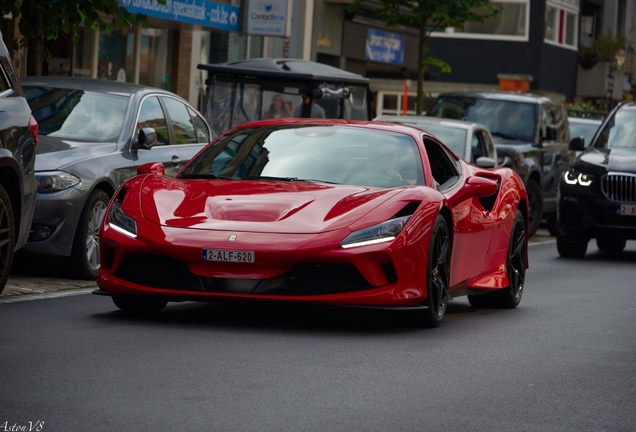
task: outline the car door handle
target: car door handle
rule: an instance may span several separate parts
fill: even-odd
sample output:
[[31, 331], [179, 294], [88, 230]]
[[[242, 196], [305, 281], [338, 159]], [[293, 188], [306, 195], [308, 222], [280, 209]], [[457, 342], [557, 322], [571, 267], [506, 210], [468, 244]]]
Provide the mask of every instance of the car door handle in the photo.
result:
[[178, 166], [181, 164], [181, 159], [177, 156], [173, 156], [172, 159], [173, 166], [177, 167]]

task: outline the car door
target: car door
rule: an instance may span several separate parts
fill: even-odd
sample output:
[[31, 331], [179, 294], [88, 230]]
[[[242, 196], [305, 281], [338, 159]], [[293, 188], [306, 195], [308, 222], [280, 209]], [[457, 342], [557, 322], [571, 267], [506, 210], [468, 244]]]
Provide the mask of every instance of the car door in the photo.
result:
[[182, 102], [182, 101], [170, 96], [161, 96], [160, 100], [166, 112], [166, 117], [174, 135], [175, 143], [175, 147], [179, 154], [180, 160], [177, 171], [191, 160], [191, 158], [210, 142], [211, 138], [210, 130], [203, 118], [191, 107]]
[[553, 102], [544, 102], [541, 107], [541, 129], [540, 134], [542, 146], [541, 170], [542, 174], [541, 186], [543, 191], [544, 213], [550, 213], [556, 210], [556, 198], [557, 188], [561, 177], [569, 165], [570, 161], [570, 152], [568, 146], [569, 133], [567, 127], [567, 116], [563, 114], [565, 110], [560, 109], [560, 104]]
[[136, 150], [131, 150], [133, 156], [133, 160], [136, 166], [151, 162], [160, 162], [164, 164], [166, 175], [174, 177], [182, 165], [181, 156], [172, 136], [164, 110], [157, 95], [151, 95], [144, 98], [139, 107], [135, 131], [136, 134], [141, 128], [153, 128], [157, 135], [157, 143], [149, 150], [140, 149]]

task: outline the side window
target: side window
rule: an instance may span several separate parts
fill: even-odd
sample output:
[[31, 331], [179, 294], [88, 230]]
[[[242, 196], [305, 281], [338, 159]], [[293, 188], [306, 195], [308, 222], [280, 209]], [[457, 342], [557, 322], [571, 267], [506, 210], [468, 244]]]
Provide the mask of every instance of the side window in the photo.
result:
[[547, 135], [548, 126], [555, 127], [554, 114], [552, 107], [548, 104], [543, 104], [541, 107], [541, 137], [546, 137]]
[[205, 122], [195, 111], [188, 107], [188, 111], [193, 121], [195, 126], [197, 139], [199, 143], [210, 143], [211, 139], [209, 130]]
[[173, 129], [175, 134], [176, 144], [192, 144], [198, 142], [197, 136], [195, 132], [194, 124], [187, 109], [186, 105], [170, 97], [161, 97], [162, 101], [167, 110], [172, 123]]
[[4, 67], [0, 62], [0, 93], [4, 93], [6, 91], [12, 89], [11, 84], [7, 77], [7, 75]]
[[443, 191], [455, 184], [459, 179], [459, 174], [457, 166], [459, 162], [457, 159], [448, 154], [440, 144], [430, 139], [425, 137], [424, 142], [431, 170], [432, 175], [437, 185], [431, 185], [432, 187], [436, 187]]
[[135, 131], [136, 135], [141, 128], [149, 127], [155, 129], [157, 136], [157, 145], [169, 145], [169, 135], [165, 116], [157, 97], [153, 96], [145, 99], [142, 103], [139, 113], [138, 120]]
[[557, 140], [561, 142], [569, 142], [569, 125], [567, 119], [567, 112], [563, 104], [559, 103], [554, 106], [554, 117], [555, 123], [557, 127]]
[[481, 131], [482, 136], [484, 141], [484, 146], [485, 152], [484, 156], [491, 158], [496, 160], [496, 153], [494, 144], [489, 134], [485, 131]]
[[481, 137], [481, 133], [482, 132], [478, 131], [473, 132], [471, 145], [472, 149], [472, 158], [470, 162], [474, 164], [476, 160], [480, 157], [484, 156], [484, 154], [482, 142], [483, 138]]

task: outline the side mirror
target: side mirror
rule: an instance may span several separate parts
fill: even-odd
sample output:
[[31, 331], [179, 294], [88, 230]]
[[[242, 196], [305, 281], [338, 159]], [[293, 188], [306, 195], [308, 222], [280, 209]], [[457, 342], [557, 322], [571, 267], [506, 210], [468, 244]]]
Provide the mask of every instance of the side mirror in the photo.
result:
[[137, 141], [133, 145], [133, 149], [143, 149], [148, 150], [152, 148], [157, 142], [157, 138], [156, 131], [152, 128], [143, 128], [139, 130]]
[[585, 148], [585, 139], [582, 135], [578, 137], [572, 138], [569, 144], [569, 150], [580, 151], [584, 150]]
[[485, 197], [492, 195], [498, 190], [498, 183], [494, 180], [478, 176], [472, 176], [467, 179], [463, 189], [453, 197], [453, 201], [459, 202], [476, 197], [478, 198]]
[[165, 175], [165, 168], [163, 164], [159, 162], [150, 162], [141, 165], [137, 167], [137, 174], [139, 175], [148, 174], [161, 175], [161, 176]]
[[486, 157], [479, 157], [475, 162], [476, 165], [483, 168], [493, 168], [496, 166], [496, 162], [494, 159]]

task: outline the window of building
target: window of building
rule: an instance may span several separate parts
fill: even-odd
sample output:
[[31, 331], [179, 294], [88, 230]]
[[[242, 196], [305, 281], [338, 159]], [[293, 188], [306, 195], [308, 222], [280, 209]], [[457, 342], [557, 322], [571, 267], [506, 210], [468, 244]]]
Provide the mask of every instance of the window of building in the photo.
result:
[[527, 41], [529, 37], [528, 33], [530, 0], [508, 0], [506, 1], [492, 1], [493, 6], [501, 8], [500, 14], [496, 17], [488, 19], [481, 23], [477, 22], [469, 22], [464, 24], [463, 29], [455, 28], [448, 28], [441, 32], [433, 32], [432, 37], [448, 37], [503, 40], [512, 40]]
[[573, 49], [577, 49], [578, 21], [579, 11], [578, 4], [578, 0], [551, 0], [546, 4], [545, 21], [545, 29], [544, 40], [548, 43]]

